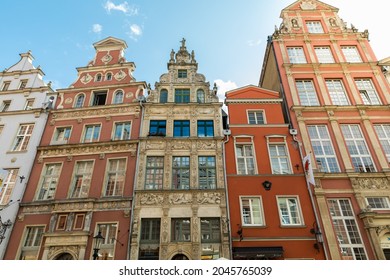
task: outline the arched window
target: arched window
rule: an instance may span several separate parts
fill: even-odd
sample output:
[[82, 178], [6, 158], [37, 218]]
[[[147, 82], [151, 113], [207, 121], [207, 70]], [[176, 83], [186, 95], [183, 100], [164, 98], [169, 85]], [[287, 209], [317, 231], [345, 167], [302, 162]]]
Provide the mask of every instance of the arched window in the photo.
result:
[[123, 103], [123, 91], [120, 90], [116, 92], [114, 98], [114, 102], [112, 103], [117, 104]]
[[112, 80], [112, 73], [107, 73], [106, 76], [105, 80], [106, 79], [108, 81]]
[[102, 76], [99, 72], [95, 77], [95, 81], [100, 82], [102, 80]]
[[75, 108], [80, 108], [82, 107], [84, 102], [85, 96], [84, 94], [80, 94], [76, 97], [74, 105]]
[[205, 94], [203, 90], [202, 89], [198, 89], [200, 90], [197, 90], [197, 102], [200, 103], [205, 103]]
[[166, 89], [162, 89], [160, 92], [160, 103], [167, 103], [168, 99], [167, 101], [168, 97], [168, 91]]

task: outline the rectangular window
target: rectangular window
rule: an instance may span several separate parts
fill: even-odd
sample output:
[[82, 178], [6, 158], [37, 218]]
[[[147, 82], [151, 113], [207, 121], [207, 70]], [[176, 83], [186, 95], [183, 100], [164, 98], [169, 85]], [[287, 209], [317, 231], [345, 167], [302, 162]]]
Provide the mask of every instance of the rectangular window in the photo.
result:
[[199, 171], [198, 169], [199, 181], [199, 188], [202, 189], [215, 189], [216, 187], [216, 166], [215, 157], [213, 156], [201, 156], [199, 157], [198, 158], [198, 165]]
[[27, 227], [25, 231], [24, 238], [21, 249], [21, 253], [19, 259], [22, 260], [37, 260], [40, 247], [42, 242], [42, 238], [44, 231], [44, 227], [42, 226], [35, 226], [33, 227]]
[[189, 137], [190, 135], [190, 121], [186, 120], [175, 120], [174, 123], [174, 127], [173, 136], [176, 137]]
[[76, 214], [75, 216], [75, 220], [73, 229], [76, 230], [82, 230], [84, 226], [85, 214]]
[[27, 150], [27, 148], [30, 138], [31, 138], [34, 126], [34, 124], [22, 124], [20, 126], [15, 139], [12, 146], [12, 151], [23, 151]]
[[58, 218], [56, 229], [57, 230], [65, 230], [66, 226], [66, 222], [67, 222], [68, 215], [67, 214], [65, 215], [59, 215]]
[[343, 85], [341, 80], [335, 80], [331, 79], [333, 80], [326, 80], [326, 85], [333, 104], [334, 105], [348, 105], [350, 104], [348, 99]]
[[5, 81], [2, 86], [1, 91], [7, 91], [9, 88], [11, 82], [9, 81]]
[[315, 47], [314, 49], [319, 63], [333, 63], [335, 62], [330, 47], [326, 46], [321, 46], [323, 47]]
[[358, 63], [362, 62], [362, 59], [360, 55], [356, 46], [342, 46], [341, 49], [345, 58], [345, 61], [351, 63]]
[[126, 159], [110, 159], [108, 161], [107, 178], [107, 182], [104, 194], [104, 196], [121, 196], [123, 193], [125, 181], [126, 163]]
[[277, 197], [278, 206], [281, 225], [302, 225], [301, 213], [299, 203], [297, 198], [295, 197]]
[[97, 125], [89, 125], [85, 126], [85, 130], [84, 134], [83, 143], [89, 143], [96, 142], [99, 140], [101, 125], [99, 124], [95, 124]]
[[164, 120], [152, 120], [150, 121], [149, 136], [165, 136], [166, 134], [166, 121]]
[[340, 170], [335, 153], [332, 142], [330, 138], [328, 130], [325, 125], [314, 125], [312, 126], [308, 126], [308, 131], [311, 142], [312, 147], [315, 157], [318, 168], [320, 172], [327, 172], [329, 173], [340, 172]]
[[172, 188], [175, 189], [189, 189], [190, 185], [190, 157], [183, 156], [181, 157], [173, 157], [172, 172]]
[[389, 164], [390, 162], [390, 124], [383, 124], [379, 125], [374, 125], [375, 130], [378, 136], [380, 142], [382, 146], [383, 150], [386, 155]]
[[190, 89], [175, 89], [175, 103], [189, 103], [190, 101]]
[[297, 79], [296, 84], [301, 105], [306, 106], [320, 106], [317, 96], [313, 83], [311, 80], [298, 80]]
[[322, 27], [322, 25], [320, 21], [306, 21], [306, 24], [308, 32], [311, 33], [315, 34], [324, 33], [324, 31]]
[[363, 102], [363, 104], [368, 105], [380, 105], [381, 103], [379, 99], [378, 95], [372, 83], [371, 79], [356, 79], [355, 82], [360, 93], [361, 98]]
[[290, 166], [288, 154], [286, 148], [287, 147], [283, 144], [269, 144], [270, 160], [271, 162], [272, 174], [291, 174], [292, 172]]
[[71, 131], [71, 127], [57, 127], [54, 134], [53, 140], [51, 144], [67, 144], [69, 140]]
[[263, 209], [262, 204], [261, 197], [241, 197], [240, 200], [241, 213], [242, 223], [243, 226], [261, 226], [265, 225], [263, 215]]
[[187, 242], [191, 241], [191, 222], [190, 218], [176, 218], [171, 220], [171, 229], [172, 227], [171, 238], [172, 242]]
[[220, 243], [221, 239], [221, 235], [220, 220], [219, 218], [200, 218], [201, 228], [201, 243]]
[[243, 145], [245, 144], [237, 144], [236, 147], [236, 153], [237, 169], [237, 173], [241, 175], [251, 175], [255, 174], [255, 161], [254, 157], [253, 148], [251, 144]]
[[11, 102], [10, 100], [4, 100], [2, 103], [1, 107], [0, 108], [0, 112], [7, 112], [9, 109]]
[[179, 69], [178, 72], [178, 78], [187, 78], [187, 70], [183, 69]]
[[197, 136], [200, 137], [213, 137], [214, 135], [214, 129], [213, 120], [198, 120], [197, 123]]
[[26, 103], [25, 104], [24, 110], [31, 110], [33, 109], [34, 99], [27, 99]]
[[3, 171], [0, 170], [0, 205], [7, 205], [10, 201], [11, 196], [14, 188], [16, 184], [17, 176], [19, 169], [3, 169]]
[[93, 236], [97, 236], [96, 235], [99, 231], [103, 237], [102, 243], [101, 247], [99, 251], [99, 260], [114, 260], [115, 258], [115, 247], [117, 238], [118, 226], [116, 223], [109, 223], [107, 224], [98, 224], [97, 226], [97, 230]]
[[249, 111], [248, 114], [248, 123], [251, 124], [265, 124], [264, 117], [264, 111]]
[[148, 218], [143, 218], [141, 221], [141, 230], [140, 237], [139, 260], [159, 260], [159, 252], [160, 234], [161, 224], [160, 219]]
[[367, 258], [364, 247], [357, 224], [355, 219], [355, 215], [352, 209], [350, 199], [328, 199], [328, 205], [333, 224], [333, 226], [339, 245], [342, 256], [342, 259], [349, 260], [366, 260]]
[[38, 193], [37, 200], [49, 200], [54, 199], [55, 194], [59, 179], [60, 174], [61, 164], [60, 163], [57, 163], [53, 164], [47, 164], [45, 165], [41, 176], [39, 192]]
[[73, 198], [84, 198], [88, 196], [88, 193], [90, 188], [92, 177], [93, 165], [93, 161], [80, 161], [76, 163], [74, 172], [74, 176], [72, 185], [70, 197]]
[[115, 128], [113, 140], [130, 140], [131, 124], [131, 122], [124, 122], [122, 123], [115, 123]]
[[390, 209], [389, 197], [367, 197], [366, 200], [367, 200], [367, 204], [371, 206], [372, 209]]
[[19, 89], [24, 89], [27, 85], [28, 80], [21, 80], [19, 87]]
[[107, 91], [98, 91], [93, 93], [92, 106], [98, 106], [105, 105], [106, 103], [107, 95]]
[[163, 185], [164, 165], [164, 157], [162, 156], [149, 156], [147, 157], [146, 168], [145, 189], [163, 189]]
[[361, 131], [359, 125], [341, 125], [342, 132], [346, 142], [349, 153], [351, 157], [355, 172], [375, 172], [375, 168], [365, 140]]
[[304, 51], [302, 47], [288, 47], [287, 50], [288, 55], [290, 63], [297, 63], [295, 64], [303, 63], [307, 63], [305, 56]]

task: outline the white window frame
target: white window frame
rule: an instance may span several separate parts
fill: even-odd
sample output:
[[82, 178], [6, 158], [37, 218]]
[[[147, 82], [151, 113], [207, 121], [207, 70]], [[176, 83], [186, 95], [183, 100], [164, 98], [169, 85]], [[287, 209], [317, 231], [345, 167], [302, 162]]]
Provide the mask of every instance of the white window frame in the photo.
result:
[[[100, 138], [101, 128], [102, 127], [101, 124], [87, 124], [86, 126], [85, 124], [83, 136], [82, 143], [91, 143], [98, 142]], [[89, 128], [92, 128], [92, 131], [89, 138], [87, 138], [87, 133]], [[94, 138], [96, 128], [97, 130], [98, 128], [98, 134], [97, 139]]]
[[375, 124], [374, 127], [383, 150], [387, 158], [389, 165], [390, 163], [390, 124]]
[[70, 189], [69, 198], [84, 198], [88, 197], [88, 195], [92, 180], [92, 176], [94, 168], [94, 161], [92, 160], [86, 160], [84, 161], [76, 161], [74, 166], [73, 177], [72, 183]]
[[37, 260], [40, 247], [42, 243], [43, 235], [45, 231], [45, 226], [43, 225], [36, 225], [32, 226], [27, 226], [24, 231], [19, 257], [20, 260]]
[[344, 56], [346, 62], [351, 63], [359, 63], [363, 62], [363, 61], [358, 50], [356, 46], [341, 46], [341, 49]]
[[24, 107], [24, 110], [32, 110], [33, 108], [34, 103], [35, 99], [31, 98], [32, 99], [27, 99]]
[[300, 103], [300, 105], [305, 106], [318, 106], [320, 105], [316, 90], [314, 84], [313, 80], [295, 80], [297, 91], [299, 97]]
[[[116, 122], [114, 123], [113, 134], [112, 138], [114, 141], [121, 140], [130, 140], [131, 138], [132, 121], [125, 121], [123, 122]], [[120, 130], [120, 137], [116, 137], [116, 134], [117, 130]], [[126, 127], [127, 126], [129, 126], [129, 130], [127, 134], [125, 133]], [[119, 126], [122, 126], [120, 129]]]
[[3, 100], [3, 101], [0, 108], [0, 112], [5, 112], [9, 111], [9, 110], [11, 104], [11, 100]]
[[303, 47], [287, 47], [287, 53], [289, 58], [289, 62], [293, 64], [303, 64], [307, 63]]
[[[41, 173], [39, 185], [39, 188], [37, 188], [36, 200], [38, 201], [54, 199], [58, 185], [60, 174], [61, 176], [62, 163], [56, 163], [52, 162], [54, 163], [46, 163], [43, 168]], [[54, 168], [55, 173], [48, 172], [50, 168]], [[44, 188], [45, 184], [48, 186]], [[45, 190], [44, 194], [43, 190]]]
[[7, 205], [10, 201], [11, 196], [17, 182], [18, 175], [19, 169], [17, 168], [14, 168], [10, 169], [2, 169], [5, 171], [0, 173], [0, 205]]
[[335, 61], [330, 47], [328, 46], [317, 46], [313, 48], [316, 54], [318, 63], [335, 63]]
[[145, 178], [145, 182], [144, 189], [148, 190], [157, 189], [163, 189], [164, 183], [164, 166], [165, 160], [164, 156], [147, 156], [146, 159]]
[[217, 165], [215, 156], [211, 156], [205, 155], [203, 156], [199, 155], [198, 158], [198, 183], [199, 189], [216, 189], [217, 185], [217, 169], [216, 167]]
[[380, 100], [377, 92], [373, 84], [371, 79], [367, 78], [369, 79], [355, 79], [355, 83], [360, 93], [361, 98], [363, 102], [363, 104], [368, 105], [381, 105], [381, 101]]
[[[73, 107], [76, 108], [82, 108], [84, 104], [85, 100], [85, 96], [86, 97], [84, 93], [81, 93], [77, 94], [75, 98], [74, 105]], [[80, 98], [82, 98], [81, 100], [80, 102]]]
[[311, 21], [306, 21], [306, 26], [309, 33], [314, 34], [323, 34], [324, 32], [324, 30], [322, 24], [320, 20], [309, 20]]
[[[291, 162], [289, 153], [288, 148], [286, 144], [284, 136], [283, 135], [284, 141], [285, 142], [274, 142], [273, 143], [272, 138], [277, 137], [279, 138], [281, 136], [267, 136], [267, 143], [270, 165], [272, 174], [292, 174]], [[281, 149], [283, 149], [284, 150], [284, 154], [281, 153]], [[272, 152], [274, 146], [275, 150], [273, 151]], [[283, 166], [287, 166], [284, 169]]]
[[[96, 226], [95, 232], [93, 236], [95, 236], [100, 232], [103, 237], [102, 243], [100, 249], [98, 253], [99, 260], [114, 260], [115, 258], [115, 249], [118, 236], [118, 232], [119, 228], [118, 223], [97, 223]], [[91, 260], [93, 257], [93, 250], [91, 250]]]
[[[246, 227], [249, 226], [257, 226], [255, 227], [261, 226], [265, 226], [264, 210], [261, 196], [240, 196], [239, 199], [240, 205], [241, 225]], [[248, 201], [248, 205], [249, 211], [245, 211], [244, 208], [244, 200]], [[257, 212], [259, 212], [257, 216], [253, 215]], [[253, 207], [257, 207], [259, 209], [257, 209]], [[258, 221], [255, 220], [257, 219]]]
[[[300, 201], [298, 196], [276, 196], [276, 201], [278, 206], [278, 210], [281, 226], [300, 226], [304, 225], [302, 210], [300, 205]], [[295, 201], [296, 210], [292, 209], [292, 205], [290, 203], [291, 200]], [[286, 206], [283, 209], [282, 206]]]
[[[253, 125], [261, 125], [266, 124], [266, 121], [265, 110], [248, 110], [247, 113], [248, 124]], [[251, 116], [253, 113], [253, 117]]]
[[56, 145], [63, 144], [67, 144], [70, 138], [71, 133], [72, 131], [72, 127], [70, 126], [64, 126], [62, 127], [56, 127], [55, 129], [51, 143], [52, 144]]
[[[361, 130], [360, 125], [356, 124], [344, 124], [340, 126], [344, 137], [352, 162], [356, 172], [376, 172], [375, 164], [374, 163], [372, 157], [368, 148], [367, 143]], [[366, 151], [364, 154], [364, 150]]]
[[115, 104], [122, 104], [124, 100], [124, 91], [122, 90], [116, 90], [114, 93], [112, 103]]
[[371, 197], [366, 197], [367, 206], [368, 205], [372, 206], [371, 207], [371, 209], [380, 210], [389, 210], [390, 208], [390, 202], [389, 197], [383, 196], [373, 196]]
[[325, 82], [327, 89], [333, 105], [347, 106], [351, 104], [350, 103], [345, 90], [343, 83], [341, 79], [326, 79]]
[[[25, 151], [28, 149], [28, 145], [31, 137], [33, 133], [34, 126], [33, 122], [29, 124], [20, 124], [19, 127], [17, 134], [12, 145], [11, 151]], [[26, 127], [25, 129], [23, 128]]]
[[[110, 158], [107, 162], [106, 171], [106, 175], [105, 186], [103, 190], [104, 191], [103, 196], [105, 197], [109, 197], [122, 196], [124, 191], [126, 180], [126, 178], [127, 158]], [[124, 161], [124, 168], [120, 170], [120, 166], [123, 161]], [[109, 183], [114, 184], [109, 190], [108, 186], [109, 187]], [[110, 180], [111, 176], [115, 176], [111, 178], [115, 179], [114, 180]], [[115, 165], [116, 166], [111, 166], [111, 164]]]
[[[236, 171], [238, 175], [254, 175], [258, 174], [256, 159], [256, 155], [255, 148], [253, 141], [253, 137], [249, 137], [252, 139], [251, 140], [250, 142], [244, 141], [246, 142], [238, 142], [237, 140], [241, 138], [248, 138], [244, 136], [238, 137], [240, 136], [236, 136], [235, 138], [234, 136], [235, 159], [236, 163]], [[248, 155], [244, 154], [240, 156], [238, 156], [238, 146], [242, 146], [243, 148], [244, 153], [246, 150], [244, 149], [246, 146], [250, 146], [252, 153], [252, 155]], [[253, 172], [249, 169], [248, 160], [249, 160], [252, 159], [253, 163]], [[239, 160], [239, 159], [243, 159], [244, 161], [244, 169], [240, 169]]]

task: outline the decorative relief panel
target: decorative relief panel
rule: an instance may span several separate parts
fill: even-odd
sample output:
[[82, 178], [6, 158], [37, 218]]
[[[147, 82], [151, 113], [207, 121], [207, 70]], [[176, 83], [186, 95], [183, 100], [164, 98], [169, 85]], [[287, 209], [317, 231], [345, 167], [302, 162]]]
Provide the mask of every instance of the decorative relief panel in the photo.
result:
[[389, 190], [389, 180], [386, 178], [351, 178], [351, 181], [353, 188], [357, 189], [366, 190]]
[[78, 111], [58, 112], [53, 113], [53, 119], [73, 119], [85, 117], [95, 117], [111, 115], [123, 115], [134, 114], [139, 113], [140, 110], [138, 106], [122, 106], [120, 107], [94, 109]]
[[124, 79], [127, 75], [123, 70], [120, 70], [119, 72], [114, 75], [114, 78], [118, 81], [120, 81]]
[[91, 82], [93, 78], [89, 73], [85, 75], [79, 80], [84, 84], [86, 84], [90, 82], [90, 80]]

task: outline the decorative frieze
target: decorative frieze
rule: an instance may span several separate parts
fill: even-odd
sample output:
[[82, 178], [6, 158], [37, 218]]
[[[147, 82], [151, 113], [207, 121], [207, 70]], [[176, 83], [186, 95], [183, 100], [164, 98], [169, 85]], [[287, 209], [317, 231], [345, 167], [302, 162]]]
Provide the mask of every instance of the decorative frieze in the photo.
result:
[[389, 190], [389, 181], [386, 177], [383, 177], [379, 178], [351, 178], [351, 182], [354, 189], [365, 190]]
[[55, 111], [51, 117], [56, 120], [68, 119], [89, 118], [102, 116], [125, 115], [137, 115], [140, 113], [140, 109], [138, 105], [136, 106], [125, 106], [119, 106], [107, 108], [91, 108], [88, 110], [83, 110]]
[[219, 192], [191, 191], [186, 192], [180, 192], [172, 193], [164, 197], [163, 193], [150, 193], [146, 192], [137, 194], [137, 201], [140, 205], [159, 206], [164, 205], [162, 204], [167, 203], [170, 205], [179, 205], [196, 204], [200, 205], [211, 204], [215, 205], [216, 204], [220, 204], [223, 199], [223, 194]]

